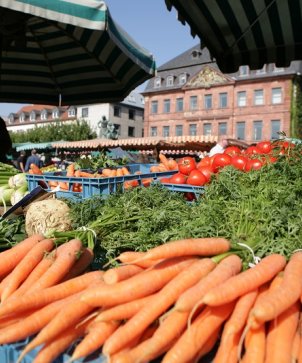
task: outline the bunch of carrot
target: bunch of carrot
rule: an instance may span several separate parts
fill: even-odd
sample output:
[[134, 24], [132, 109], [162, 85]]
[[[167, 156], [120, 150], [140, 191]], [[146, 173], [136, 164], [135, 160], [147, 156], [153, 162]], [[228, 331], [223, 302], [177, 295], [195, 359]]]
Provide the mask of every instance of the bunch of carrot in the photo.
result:
[[[213, 363], [243, 362], [264, 363], [302, 362], [301, 321], [300, 317], [302, 288], [302, 252], [296, 251], [288, 261], [280, 254], [270, 254], [254, 266], [242, 272], [242, 259], [232, 252], [230, 241], [223, 238], [196, 238], [169, 242], [145, 252], [125, 252], [119, 255], [120, 266], [103, 271], [88, 272], [76, 277], [71, 272], [50, 284], [45, 282], [46, 271], [35, 283], [26, 284], [32, 273], [20, 284], [12, 284], [9, 278], [21, 263], [21, 253], [15, 253], [16, 267], [3, 268], [0, 272], [4, 277], [0, 286], [2, 303], [0, 307], [0, 344], [7, 344], [37, 334], [26, 346], [19, 359], [38, 347], [42, 347], [33, 362], [51, 362], [71, 345], [77, 342], [69, 362], [85, 357], [102, 348], [102, 352], [113, 363], [144, 363], [162, 356], [162, 363], [197, 362], [219, 343]], [[34, 236], [30, 240], [34, 247], [27, 247], [27, 252], [22, 259], [28, 265], [33, 250], [43, 243], [48, 246], [42, 236]], [[12, 294], [7, 292], [13, 286], [20, 285]], [[27, 239], [20, 244], [21, 248], [29, 243]], [[66, 244], [76, 244], [74, 239]], [[33, 270], [38, 268], [40, 261]]]

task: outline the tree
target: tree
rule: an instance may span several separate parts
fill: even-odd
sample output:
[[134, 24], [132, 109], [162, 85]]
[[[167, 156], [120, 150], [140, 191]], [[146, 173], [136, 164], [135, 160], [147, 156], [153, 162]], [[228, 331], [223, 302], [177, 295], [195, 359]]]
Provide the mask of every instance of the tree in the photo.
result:
[[31, 142], [36, 143], [56, 141], [64, 140], [67, 141], [77, 141], [82, 140], [93, 139], [97, 137], [96, 133], [92, 130], [87, 122], [83, 120], [76, 120], [75, 122], [69, 123], [56, 122], [45, 126], [40, 127], [36, 126], [33, 128], [25, 131], [13, 132], [9, 132], [13, 143], [20, 143]]

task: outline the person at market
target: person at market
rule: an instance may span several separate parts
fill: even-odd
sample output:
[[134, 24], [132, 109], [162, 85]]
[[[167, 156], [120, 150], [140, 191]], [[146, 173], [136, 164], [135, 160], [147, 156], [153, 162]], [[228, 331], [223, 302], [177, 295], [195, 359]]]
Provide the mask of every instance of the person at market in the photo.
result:
[[34, 164], [40, 168], [42, 165], [42, 163], [39, 156], [38, 157], [37, 152], [34, 148], [31, 152], [31, 156], [29, 156], [26, 162], [25, 168], [25, 172], [29, 171], [31, 163], [32, 164]]
[[8, 160], [6, 155], [12, 147], [12, 142], [8, 131], [4, 120], [0, 117], [0, 162], [7, 163], [8, 163]]
[[228, 145], [228, 140], [224, 138], [221, 138], [216, 144], [214, 147], [212, 147], [209, 153], [209, 155], [210, 157], [214, 155], [219, 153], [223, 153], [225, 149]]
[[19, 156], [16, 161], [16, 165], [18, 169], [19, 170], [23, 172], [23, 173], [25, 172], [26, 158], [26, 153], [23, 149], [23, 151], [21, 151]]

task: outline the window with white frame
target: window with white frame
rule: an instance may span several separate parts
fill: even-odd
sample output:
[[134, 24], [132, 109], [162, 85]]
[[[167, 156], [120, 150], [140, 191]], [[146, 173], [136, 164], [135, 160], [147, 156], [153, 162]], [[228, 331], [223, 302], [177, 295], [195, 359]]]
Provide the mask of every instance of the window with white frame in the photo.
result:
[[52, 112], [52, 118], [54, 119], [58, 119], [59, 117], [59, 111], [56, 107]]
[[271, 120], [271, 139], [275, 140], [280, 138], [280, 134], [279, 136], [281, 125], [281, 121], [279, 120]]
[[212, 124], [210, 123], [205, 123], [203, 126], [203, 135], [208, 136], [210, 136], [212, 133]]
[[183, 125], [176, 125], [175, 130], [175, 135], [178, 136], [182, 136], [183, 134]]
[[196, 136], [197, 134], [197, 124], [190, 124], [189, 127], [189, 135], [192, 136]]
[[174, 76], [171, 75], [167, 77], [166, 80], [166, 86], [169, 87], [173, 86], [174, 82]]
[[239, 140], [244, 140], [245, 138], [245, 122], [243, 121], [241, 121], [236, 123], [236, 138]]
[[272, 104], [277, 104], [282, 103], [282, 90], [279, 86], [278, 88], [272, 88]]
[[158, 101], [152, 101], [151, 104], [151, 113], [153, 114], [157, 114], [158, 112]]
[[218, 125], [218, 133], [219, 137], [221, 135], [226, 135], [227, 133], [227, 123], [225, 122], [220, 122]]
[[204, 97], [204, 105], [205, 109], [211, 109], [212, 107], [212, 94], [206, 94]]
[[179, 75], [179, 84], [182, 85], [186, 83], [187, 79], [187, 74], [185, 73], [183, 73]]
[[35, 111], [31, 111], [30, 116], [30, 121], [35, 121], [36, 119], [36, 112]]
[[24, 121], [25, 123], [25, 113], [21, 113], [19, 117], [19, 122], [23, 123]]
[[258, 121], [253, 121], [253, 139], [254, 141], [258, 141], [262, 140], [263, 123], [261, 120], [256, 120]]
[[154, 88], [158, 88], [161, 87], [161, 79], [162, 78], [159, 77], [155, 78], [154, 83]]
[[151, 136], [156, 137], [157, 135], [157, 127], [153, 126], [152, 128], [151, 126], [151, 133], [150, 131]]
[[244, 107], [248, 104], [247, 103], [246, 91], [241, 91], [237, 92], [237, 106], [240, 107]]
[[169, 137], [170, 133], [170, 126], [163, 126], [163, 137]]
[[228, 101], [227, 97], [227, 93], [225, 92], [221, 93], [219, 93], [219, 107], [222, 108], [227, 108]]
[[264, 93], [263, 89], [257, 89], [259, 90], [254, 90], [254, 105], [263, 105], [264, 103]]
[[197, 96], [190, 96], [190, 110], [197, 110], [198, 106], [197, 99], [198, 101]]
[[48, 112], [45, 110], [44, 109], [41, 113], [41, 117], [40, 115], [42, 121], [43, 119], [44, 121], [47, 120], [48, 116]]
[[183, 98], [177, 98], [176, 101], [176, 112], [182, 112], [184, 108], [184, 105]]
[[249, 67], [246, 65], [242, 65], [244, 66], [240, 66], [239, 69], [239, 76], [248, 76], [249, 74]]
[[170, 99], [165, 99], [164, 102], [164, 113], [170, 113]]
[[14, 123], [15, 119], [13, 114], [10, 114], [9, 117], [9, 123], [12, 124]]
[[83, 109], [82, 107], [82, 111], [81, 114], [82, 118], [88, 117], [89, 113], [89, 111], [88, 107], [84, 107]]
[[70, 107], [68, 110], [68, 117], [75, 117], [76, 115], [76, 111], [75, 107]]

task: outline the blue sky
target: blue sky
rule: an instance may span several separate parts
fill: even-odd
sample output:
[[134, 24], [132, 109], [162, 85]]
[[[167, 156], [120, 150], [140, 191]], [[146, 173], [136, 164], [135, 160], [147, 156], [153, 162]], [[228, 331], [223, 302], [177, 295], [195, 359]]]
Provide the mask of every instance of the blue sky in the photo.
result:
[[[136, 42], [152, 53], [156, 61], [157, 66], [161, 65], [185, 51], [191, 47], [199, 43], [199, 38], [193, 38], [190, 33], [190, 29], [188, 25], [182, 25], [177, 19], [177, 14], [174, 8], [170, 13], [167, 9], [164, 0], [107, 0], [106, 2], [114, 20], [132, 36]], [[0, 115], [6, 116], [11, 112], [16, 112], [23, 106], [19, 104], [10, 104], [0, 103]]]

